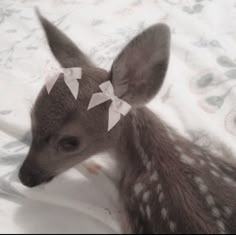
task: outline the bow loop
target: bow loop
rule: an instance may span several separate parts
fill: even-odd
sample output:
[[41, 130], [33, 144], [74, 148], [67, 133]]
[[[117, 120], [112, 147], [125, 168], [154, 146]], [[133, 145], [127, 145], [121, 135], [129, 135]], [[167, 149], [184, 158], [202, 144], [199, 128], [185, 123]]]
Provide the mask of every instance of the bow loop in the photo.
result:
[[102, 90], [103, 94], [107, 96], [108, 98], [113, 100], [115, 97], [114, 90], [112, 85], [110, 81], [107, 81], [99, 85], [100, 89]]
[[64, 80], [67, 86], [70, 90], [75, 99], [77, 99], [79, 90], [79, 82], [76, 80], [82, 78], [82, 69], [79, 67], [73, 67], [71, 68], [55, 69], [49, 72], [53, 75], [46, 76], [46, 87], [49, 95], [55, 83], [59, 77], [62, 72], [64, 76]]
[[108, 100], [112, 100], [112, 102], [109, 109], [109, 116], [108, 131], [112, 129], [119, 121], [121, 117], [121, 113], [124, 117], [130, 111], [131, 107], [128, 103], [121, 99], [116, 96], [115, 96], [113, 87], [111, 82], [110, 81], [106, 81], [99, 86], [102, 91], [103, 92], [93, 94], [90, 101], [88, 108], [89, 109], [90, 109], [98, 105], [107, 101]]

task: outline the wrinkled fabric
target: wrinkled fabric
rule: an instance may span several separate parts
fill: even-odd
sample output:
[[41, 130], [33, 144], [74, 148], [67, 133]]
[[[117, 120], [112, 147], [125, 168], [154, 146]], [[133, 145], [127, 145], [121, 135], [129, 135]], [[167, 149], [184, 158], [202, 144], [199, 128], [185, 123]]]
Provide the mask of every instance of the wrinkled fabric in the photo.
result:
[[[196, 143], [215, 152], [227, 151], [231, 153], [236, 153], [236, 50], [236, 0], [219, 1], [207, 0], [196, 1], [188, 0], [128, 0], [124, 1], [106, 0], [51, 0], [47, 1], [31, 0], [14, 1], [10, 0], [1, 0], [0, 5], [0, 31], [1, 35], [0, 64], [0, 222], [0, 233], [40, 233], [44, 232], [65, 233], [77, 232], [82, 233], [119, 233], [122, 227], [119, 219], [122, 214], [120, 210], [120, 202], [114, 182], [101, 170], [88, 170], [83, 164], [64, 173], [48, 184], [34, 189], [28, 189], [21, 185], [17, 177], [18, 169], [26, 155], [31, 141], [30, 131], [30, 110], [39, 91], [45, 82], [45, 73], [49, 65], [57, 64], [48, 47], [45, 36], [34, 11], [34, 7], [38, 6], [42, 14], [55, 24], [62, 30], [102, 68], [110, 69], [113, 60], [119, 52], [132, 37], [154, 23], [163, 22], [170, 26], [172, 34], [171, 57], [165, 83], [160, 92], [148, 105], [155, 112], [163, 119], [181, 133]], [[111, 168], [110, 162], [105, 161], [100, 157], [95, 159], [107, 168]]]

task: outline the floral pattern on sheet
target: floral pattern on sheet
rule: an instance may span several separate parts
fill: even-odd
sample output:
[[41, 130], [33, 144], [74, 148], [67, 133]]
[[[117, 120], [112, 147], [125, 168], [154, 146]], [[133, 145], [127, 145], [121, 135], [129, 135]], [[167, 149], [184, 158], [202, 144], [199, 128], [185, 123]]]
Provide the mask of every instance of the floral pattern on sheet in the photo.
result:
[[236, 135], [236, 115], [234, 109], [235, 105], [236, 87], [236, 60], [229, 57], [225, 55], [222, 55], [215, 58], [217, 66], [221, 67], [220, 72], [217, 72], [217, 70], [210, 69], [199, 73], [190, 81], [190, 86], [193, 92], [199, 94], [200, 99], [199, 102], [199, 107], [206, 112], [216, 114], [222, 110], [228, 103], [232, 103], [231, 107], [227, 108], [225, 115], [223, 118], [222, 122], [224, 122], [225, 130], [233, 135]]
[[[110, 69], [113, 60], [119, 52], [132, 37], [154, 23], [163, 22], [170, 26], [172, 34], [171, 59], [166, 81], [160, 94], [155, 98], [153, 107], [159, 106], [159, 100], [163, 108], [172, 111], [172, 119], [182, 124], [181, 128], [196, 144], [200, 145], [205, 149], [211, 149], [216, 152], [223, 152], [227, 155], [231, 155], [231, 148], [235, 153], [236, 127], [236, 33], [236, 0], [219, 1], [207, 0], [128, 0], [124, 1], [110, 0], [49, 0], [45, 1], [37, 0], [0, 0], [0, 75], [0, 197], [9, 197], [9, 195], [17, 195], [16, 190], [2, 179], [21, 164], [27, 153], [31, 140], [29, 114], [35, 98], [44, 82], [43, 76], [48, 65], [55, 62], [51, 54], [41, 27], [34, 12], [34, 6], [39, 7], [42, 13], [56, 25], [65, 32], [101, 67]], [[198, 117], [203, 116], [204, 122], [199, 121]], [[16, 177], [15, 173], [12, 177]]]
[[[165, 22], [170, 25], [173, 37], [172, 41], [173, 45], [172, 52], [178, 59], [186, 62], [186, 68], [192, 69], [192, 76], [185, 76], [183, 80], [197, 102], [192, 104], [194, 113], [199, 111], [207, 113], [218, 120], [217, 125], [221, 125], [221, 129], [232, 136], [236, 136], [236, 114], [235, 110], [236, 78], [236, 58], [232, 54], [227, 46], [227, 36], [232, 39], [236, 38], [235, 26], [233, 21], [229, 22], [224, 28], [213, 25], [218, 33], [205, 32], [202, 35], [201, 30], [193, 33], [194, 29], [181, 30], [188, 25], [183, 22], [192, 21], [204, 28], [200, 21], [201, 17], [209, 16], [210, 12], [221, 9], [222, 5], [215, 3], [211, 0], [166, 0], [162, 1], [152, 0], [148, 1], [140, 0], [132, 0], [119, 3], [113, 0], [63, 0], [53, 0], [42, 3], [38, 0], [31, 1], [27, 0], [16, 1], [10, 0], [0, 0], [0, 30], [1, 34], [0, 65], [1, 75], [0, 83], [2, 87], [7, 81], [20, 84], [24, 87], [30, 87], [43, 79], [44, 68], [50, 61], [49, 51], [41, 28], [36, 19], [33, 8], [36, 4], [53, 23], [66, 32], [76, 31], [78, 22], [84, 22], [87, 28], [80, 32], [80, 39], [84, 38], [89, 31], [95, 38], [97, 33], [99, 39], [93, 44], [93, 37], [83, 41], [93, 45], [90, 49], [87, 45], [87, 53], [98, 65], [109, 69], [114, 58], [123, 46], [134, 36], [155, 22]], [[171, 77], [169, 82], [164, 87], [164, 91], [160, 101], [174, 110], [179, 103], [176, 90], [176, 85], [177, 81]], [[4, 151], [12, 150], [19, 151], [30, 143], [30, 137], [26, 138], [27, 134], [22, 134], [22, 138], [5, 143], [0, 146]], [[15, 109], [18, 103], [11, 106], [0, 107], [0, 119], [14, 121], [18, 126], [22, 123], [13, 118], [18, 115], [19, 110]], [[231, 12], [227, 12], [232, 18], [235, 13], [236, 1], [229, 0], [226, 5]], [[206, 65], [202, 59], [206, 55], [211, 56], [211, 62]], [[81, 8], [88, 12], [92, 10], [94, 14], [77, 14]], [[45, 55], [39, 61], [37, 57], [42, 49]], [[18, 101], [24, 104], [25, 97], [22, 93]], [[32, 61], [36, 60], [39, 66], [33, 66]], [[32, 70], [29, 74], [27, 70], [32, 63]], [[25, 105], [29, 109], [30, 103], [25, 101]], [[54, 6], [59, 10], [55, 14]], [[226, 22], [222, 15], [222, 24]], [[3, 95], [2, 100], [8, 98]], [[84, 24], [78, 23], [81, 28]], [[181, 91], [187, 88], [182, 86]], [[183, 40], [183, 45], [179, 42]], [[21, 78], [18, 78], [19, 73]]]
[[[154, 22], [165, 22], [170, 25], [173, 37], [173, 48], [172, 53], [186, 62], [186, 67], [194, 65], [191, 76], [185, 78], [186, 84], [189, 84], [189, 89], [196, 98], [195, 108], [207, 113], [216, 115], [220, 122], [221, 127], [232, 136], [236, 135], [234, 103], [236, 90], [236, 58], [230, 53], [223, 39], [227, 36], [235, 38], [236, 34], [232, 20], [225, 28], [219, 27], [215, 29], [220, 31], [214, 34], [205, 32], [201, 35], [201, 30], [193, 33], [187, 30], [182, 31], [181, 24], [177, 22], [178, 16], [182, 17], [181, 22], [186, 21], [195, 21], [201, 28], [200, 18], [206, 16], [214, 10], [220, 9], [222, 6], [211, 0], [166, 0], [162, 1], [152, 0], [148, 1], [138, 0], [132, 0], [119, 4], [115, 1], [99, 0], [52, 0], [43, 4], [37, 0], [32, 1], [24, 0], [16, 2], [12, 0], [8, 1], [1, 0], [0, 4], [0, 16], [1, 32], [4, 36], [0, 52], [0, 68], [4, 74], [12, 76], [12, 72], [15, 68], [20, 69], [22, 63], [25, 70], [28, 66], [30, 60], [42, 50], [47, 50], [47, 45], [41, 28], [37, 21], [33, 9], [36, 5], [40, 7], [43, 12], [53, 23], [66, 32], [76, 29], [76, 24], [71, 21], [77, 19], [85, 22], [88, 31], [90, 31], [96, 36], [97, 31], [100, 38], [87, 51], [88, 55], [99, 65], [109, 69], [113, 60], [122, 47], [135, 35], [139, 33]], [[42, 80], [43, 68], [50, 62], [49, 55], [40, 60], [39, 66], [40, 70], [35, 69], [30, 75], [22, 74], [25, 83], [32, 84]], [[170, 79], [170, 83], [165, 86], [161, 101], [172, 108], [178, 104], [172, 103], [176, 96], [173, 92], [176, 88], [175, 82]], [[0, 117], [5, 118], [14, 115], [14, 107], [4, 107], [0, 112]], [[193, 58], [201, 50], [201, 56], [212, 53], [211, 62], [206, 67], [200, 57]], [[95, 14], [78, 16], [74, 13], [81, 8], [94, 10]], [[236, 1], [228, 0], [227, 7], [233, 12], [228, 12], [231, 18], [235, 11]], [[140, 13], [145, 13], [156, 8], [157, 15], [152, 12], [150, 16]], [[97, 14], [97, 9], [105, 13], [110, 17], [106, 17], [101, 14]], [[175, 39], [185, 41], [179, 46]], [[52, 9], [56, 5], [58, 9], [57, 15]], [[110, 22], [111, 16], [114, 21], [114, 25]], [[106, 33], [106, 27], [112, 29]], [[222, 15], [222, 24], [225, 23]], [[124, 23], [129, 21], [133, 23], [127, 24]], [[22, 30], [18, 25], [23, 25]], [[198, 63], [192, 62], [198, 59]], [[5, 75], [1, 79], [7, 79]], [[110, 7], [108, 12], [106, 7]], [[182, 28], [186, 27], [183, 23]], [[79, 36], [83, 38], [83, 34]]]
[[214, 0], [163, 0], [167, 3], [173, 6], [177, 6], [181, 7], [184, 12], [188, 14], [198, 14], [202, 12], [207, 5], [208, 4]]

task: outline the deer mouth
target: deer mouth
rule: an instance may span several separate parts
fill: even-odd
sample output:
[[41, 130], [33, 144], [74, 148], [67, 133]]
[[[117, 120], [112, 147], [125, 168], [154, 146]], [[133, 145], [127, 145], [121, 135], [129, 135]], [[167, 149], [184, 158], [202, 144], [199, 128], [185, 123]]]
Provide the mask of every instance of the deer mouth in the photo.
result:
[[29, 177], [29, 176], [24, 178], [20, 177], [22, 178], [19, 177], [22, 184], [27, 187], [31, 188], [36, 187], [40, 185], [48, 183], [52, 181], [54, 177], [41, 178]]

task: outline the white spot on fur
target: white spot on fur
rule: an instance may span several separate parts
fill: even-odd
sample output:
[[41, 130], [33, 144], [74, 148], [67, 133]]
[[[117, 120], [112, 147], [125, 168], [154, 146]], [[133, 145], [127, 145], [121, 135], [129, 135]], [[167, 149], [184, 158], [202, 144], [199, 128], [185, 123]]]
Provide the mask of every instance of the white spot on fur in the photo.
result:
[[146, 166], [149, 171], [151, 170], [151, 162], [149, 160]]
[[143, 184], [141, 183], [137, 183], [136, 185], [135, 183], [134, 189], [136, 196], [138, 196], [144, 188]]
[[183, 149], [179, 146], [175, 146], [175, 148], [178, 152], [183, 153]]
[[207, 195], [206, 198], [207, 204], [210, 206], [214, 206], [215, 205], [215, 201], [213, 197], [211, 195]]
[[228, 207], [224, 207], [223, 210], [224, 208], [224, 212], [227, 217], [230, 217], [233, 213], [232, 209], [231, 209]]
[[162, 186], [163, 185], [159, 184], [157, 186], [157, 193], [160, 194], [162, 190]]
[[169, 224], [169, 225], [171, 232], [175, 232], [176, 230], [176, 222], [175, 224], [172, 220]]
[[226, 234], [226, 232], [220, 231], [219, 234]]
[[140, 211], [143, 216], [145, 216], [145, 213], [142, 205], [140, 205], [139, 208]]
[[160, 204], [161, 203], [162, 203], [164, 199], [164, 195], [162, 191], [159, 196], [159, 200], [158, 198]]
[[161, 213], [162, 217], [164, 220], [167, 219], [168, 213], [166, 209], [164, 208], [162, 208]]
[[[198, 186], [200, 190], [205, 196], [206, 201], [208, 206], [211, 210], [212, 214], [216, 219], [217, 226], [219, 229], [221, 233], [225, 233], [225, 228], [224, 224], [221, 219], [221, 215], [220, 210], [216, 208], [216, 204], [214, 199], [212, 195], [208, 193], [208, 189], [206, 184], [204, 183], [203, 179], [199, 177], [195, 177], [194, 179]], [[211, 172], [212, 174], [212, 171]]]
[[204, 184], [200, 184], [199, 187], [200, 191], [204, 194], [208, 192], [208, 187]]
[[234, 173], [234, 171], [231, 167], [227, 166], [225, 166], [225, 169], [232, 173]]
[[207, 193], [208, 189], [208, 188], [204, 182], [203, 182], [202, 178], [198, 177], [195, 177], [194, 179], [196, 183], [197, 183], [199, 188], [202, 194], [203, 192], [203, 194]]
[[206, 160], [207, 158], [210, 164], [212, 161], [212, 156], [206, 155], [205, 154], [206, 158]]
[[144, 165], [146, 165], [147, 161], [148, 161], [148, 157], [144, 150], [144, 149], [141, 144], [140, 141], [140, 137], [141, 139], [140, 135], [137, 125], [134, 119], [132, 119], [133, 128], [134, 134], [135, 137], [136, 135], [136, 138], [134, 138], [135, 144], [137, 149], [139, 153], [139, 155], [140, 155]]
[[146, 208], [146, 213], [150, 221], [151, 217], [151, 211], [149, 205], [147, 205]]
[[214, 168], [218, 170], [220, 169], [216, 166], [216, 164], [212, 162], [211, 162], [210, 161], [210, 165]]
[[217, 218], [220, 218], [221, 216], [220, 211], [216, 208], [214, 207], [212, 210], [212, 215]]
[[222, 220], [217, 220], [217, 225], [220, 230], [222, 233], [226, 233], [225, 228], [225, 226]]
[[233, 180], [228, 177], [223, 177], [224, 181], [230, 184], [233, 184], [234, 183]]
[[220, 176], [220, 174], [213, 170], [210, 171], [213, 176], [214, 174], [214, 176], [219, 178]]
[[207, 163], [203, 160], [200, 160], [200, 165], [205, 166], [206, 164]]
[[184, 154], [182, 154], [181, 156], [181, 160], [184, 164], [185, 163], [189, 165], [193, 165], [195, 162], [195, 160], [190, 158], [190, 157]]
[[157, 171], [154, 171], [150, 179], [152, 181], [158, 181], [159, 178], [158, 175]]
[[140, 144], [139, 143], [138, 148], [139, 152], [141, 156], [144, 166], [148, 160], [148, 157], [144, 151], [144, 150]]
[[143, 196], [143, 201], [146, 203], [148, 200], [150, 196], [150, 192], [148, 191], [144, 193]]
[[195, 177], [194, 179], [197, 184], [203, 184], [203, 180], [199, 177]]

